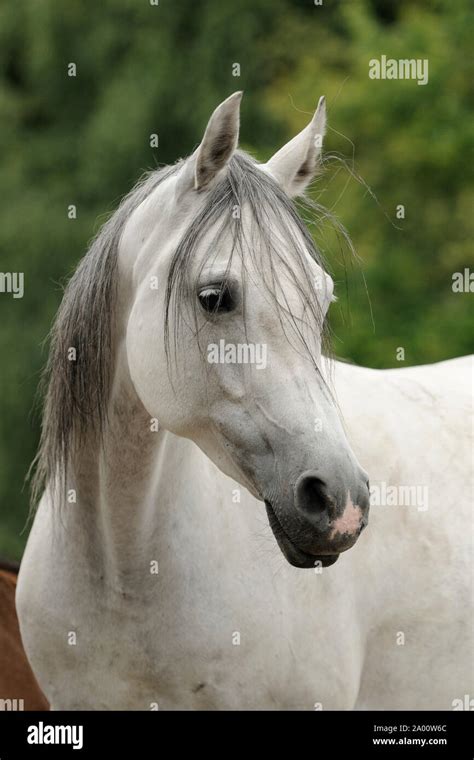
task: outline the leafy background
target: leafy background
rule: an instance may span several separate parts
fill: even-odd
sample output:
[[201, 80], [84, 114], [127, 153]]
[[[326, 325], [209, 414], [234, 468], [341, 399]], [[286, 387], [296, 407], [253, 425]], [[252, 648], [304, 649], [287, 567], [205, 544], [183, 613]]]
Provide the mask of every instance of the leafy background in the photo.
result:
[[[8, 0], [0, 5], [0, 235], [1, 271], [25, 272], [25, 296], [22, 300], [0, 293], [0, 554], [19, 558], [27, 535], [28, 492], [22, 483], [38, 441], [39, 419], [31, 413], [39, 372], [46, 358], [44, 340], [61, 298], [61, 286], [77, 264], [94, 232], [143, 170], [188, 154], [197, 145], [211, 110], [233, 90], [244, 89], [241, 144], [263, 161], [306, 124], [321, 93], [327, 95], [330, 126], [326, 149], [347, 162], [331, 161], [312, 193], [332, 210], [349, 230], [360, 260], [352, 260], [329, 229], [317, 234], [336, 282], [339, 302], [332, 307], [331, 318], [336, 354], [373, 367], [397, 367], [396, 347], [405, 348], [405, 365], [437, 361], [472, 351], [471, 293], [452, 293], [452, 274], [469, 266], [473, 219], [473, 145], [472, 94], [473, 68], [470, 44], [473, 22], [470, 0], [453, 2], [420, 0], [326, 0], [318, 7], [313, 0], [241, 0], [237, 3], [218, 0], [160, 0], [156, 7], [147, 0], [34, 0]], [[429, 59], [429, 83], [423, 87], [411, 80], [370, 80], [368, 74], [369, 59], [381, 57]], [[150, 149], [150, 133], [159, 133], [159, 149]], [[68, 204], [77, 205], [77, 220], [67, 219]], [[406, 219], [396, 220], [396, 205], [404, 204]], [[77, 77], [66, 76], [69, 62], [77, 63]], [[241, 77], [232, 76], [232, 63], [240, 63]]]

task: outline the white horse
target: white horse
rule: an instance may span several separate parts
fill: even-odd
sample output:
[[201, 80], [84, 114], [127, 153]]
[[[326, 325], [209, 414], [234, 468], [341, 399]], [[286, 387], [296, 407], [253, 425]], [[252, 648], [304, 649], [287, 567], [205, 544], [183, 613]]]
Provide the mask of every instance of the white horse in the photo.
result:
[[[469, 483], [469, 358], [400, 370], [379, 371], [323, 360], [324, 319], [332, 297], [332, 283], [290, 198], [302, 194], [318, 167], [326, 118], [323, 98], [310, 124], [263, 166], [237, 151], [240, 93], [233, 94], [214, 111], [199, 147], [190, 158], [149, 175], [128, 197], [100, 233], [67, 288], [53, 331], [37, 482], [44, 489], [21, 567], [17, 603], [25, 648], [38, 681], [54, 709], [353, 709], [450, 709], [472, 691], [472, 549]], [[370, 527], [358, 538], [368, 520], [369, 485], [359, 460], [371, 475]]]

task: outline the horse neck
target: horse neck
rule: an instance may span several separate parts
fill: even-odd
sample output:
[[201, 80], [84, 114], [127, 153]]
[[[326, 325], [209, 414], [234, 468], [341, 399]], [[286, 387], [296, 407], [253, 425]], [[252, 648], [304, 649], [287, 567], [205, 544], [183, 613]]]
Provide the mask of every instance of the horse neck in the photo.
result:
[[92, 434], [75, 456], [72, 469], [74, 473], [78, 503], [75, 509], [79, 526], [74, 523], [75, 529], [79, 528], [85, 551], [116, 586], [124, 586], [132, 568], [137, 565], [137, 558], [146, 548], [156, 529], [159, 514], [160, 464], [170, 439], [174, 439], [174, 445], [179, 444], [179, 439], [164, 430], [152, 431], [150, 416], [139, 399], [132, 384], [124, 358], [120, 355], [111, 388], [107, 421], [101, 440]]

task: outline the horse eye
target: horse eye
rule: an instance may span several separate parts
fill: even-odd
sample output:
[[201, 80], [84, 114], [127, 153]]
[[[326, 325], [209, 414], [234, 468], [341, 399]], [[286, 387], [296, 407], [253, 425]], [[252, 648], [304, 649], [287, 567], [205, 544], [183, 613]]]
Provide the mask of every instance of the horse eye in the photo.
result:
[[198, 297], [202, 308], [207, 312], [212, 314], [221, 313], [226, 313], [231, 311], [236, 307], [230, 291], [226, 285], [220, 285], [218, 286], [209, 286], [204, 288], [199, 292]]

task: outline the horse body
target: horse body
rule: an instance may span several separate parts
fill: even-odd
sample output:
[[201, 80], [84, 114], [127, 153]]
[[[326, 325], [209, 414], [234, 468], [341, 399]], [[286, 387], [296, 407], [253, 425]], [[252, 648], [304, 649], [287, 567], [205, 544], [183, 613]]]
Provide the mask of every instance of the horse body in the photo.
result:
[[[468, 625], [471, 550], [467, 471], [468, 359], [427, 367], [380, 372], [336, 362], [333, 383], [323, 355], [325, 319], [334, 286], [290, 198], [302, 192], [316, 170], [326, 118], [322, 99], [311, 124], [263, 166], [236, 151], [240, 94], [229, 97], [212, 115], [200, 146], [190, 159], [155, 174], [129, 196], [104, 229], [69, 284], [55, 325], [38, 469], [45, 487], [21, 567], [17, 603], [24, 645], [40, 684], [54, 709], [294, 708], [298, 709], [405, 708], [446, 708], [469, 691], [472, 635]], [[232, 347], [261, 346], [256, 367], [243, 361], [206, 362], [206, 350], [222, 343]], [[380, 498], [365, 534], [369, 510], [369, 477], [383, 492], [420, 486], [422, 499]]]
[[[459, 447], [460, 436], [467, 435], [468, 388], [462, 388], [469, 359], [403, 370], [374, 371], [337, 363], [334, 382], [351, 443], [370, 468], [374, 483], [387, 479], [394, 484], [423, 483], [429, 487], [429, 505], [373, 506], [369, 531], [333, 567], [302, 571], [288, 566], [272, 538], [261, 504], [243, 489], [238, 503], [234, 501], [237, 484], [222, 474], [194, 444], [165, 431], [158, 433], [151, 451], [133, 441], [142, 411], [133, 403], [116, 403], [118, 418], [111, 423], [114, 466], [101, 483], [99, 451], [84, 453], [81, 465], [91, 496], [66, 513], [60, 525], [53, 524], [47, 494], [40, 506], [22, 565], [21, 615], [27, 652], [44, 690], [56, 709], [148, 709], [156, 704], [163, 709], [249, 708], [326, 709], [450, 709], [453, 700], [471, 689], [472, 674], [466, 665], [474, 642], [465, 612], [469, 605], [471, 556], [458, 539], [470, 526], [470, 502], [464, 485], [469, 453]], [[122, 499], [124, 479], [132, 495], [142, 494], [141, 504]], [[77, 644], [69, 646], [68, 633], [77, 632]], [[158, 575], [150, 573], [150, 562], [159, 562]], [[420, 450], [419, 440], [426, 440], [426, 450]], [[441, 476], [449, 466], [449, 481]], [[396, 642], [401, 632], [405, 643]]]

